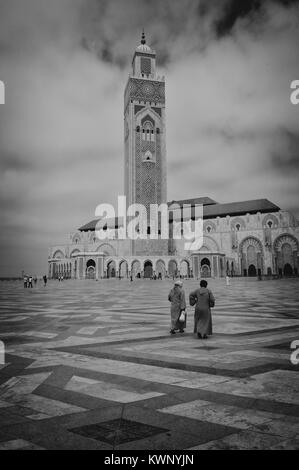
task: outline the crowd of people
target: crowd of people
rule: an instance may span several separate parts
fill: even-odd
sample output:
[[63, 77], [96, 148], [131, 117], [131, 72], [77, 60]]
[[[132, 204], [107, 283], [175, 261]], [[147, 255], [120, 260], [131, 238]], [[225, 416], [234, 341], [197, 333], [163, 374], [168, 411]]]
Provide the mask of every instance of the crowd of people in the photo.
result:
[[[189, 294], [189, 305], [195, 307], [194, 316], [194, 331], [199, 339], [207, 339], [212, 333], [212, 323], [211, 308], [215, 306], [215, 299], [211, 291], [207, 288], [208, 284], [206, 280], [200, 280], [200, 286]], [[183, 288], [183, 282], [180, 280], [176, 280], [173, 287], [169, 293], [168, 299], [171, 303], [171, 326], [170, 333], [175, 335], [176, 331], [183, 333], [186, 326], [187, 315], [186, 310], [186, 305], [185, 292]]]

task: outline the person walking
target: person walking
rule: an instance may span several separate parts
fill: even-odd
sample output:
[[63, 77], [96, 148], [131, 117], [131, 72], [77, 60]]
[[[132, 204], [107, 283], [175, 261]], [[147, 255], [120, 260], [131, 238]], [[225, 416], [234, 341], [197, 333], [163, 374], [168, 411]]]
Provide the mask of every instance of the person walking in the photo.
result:
[[[170, 333], [174, 335], [177, 329], [181, 333], [183, 333], [186, 326], [186, 317], [185, 308], [186, 310], [185, 294], [182, 281], [178, 280], [174, 282], [174, 286], [171, 290], [168, 296], [168, 300], [171, 302], [171, 328]], [[184, 320], [183, 322], [179, 320], [182, 312], [184, 312]]]
[[200, 280], [200, 286], [201, 287], [190, 293], [189, 300], [190, 305], [193, 306], [195, 305], [194, 320], [194, 333], [197, 333], [198, 338], [207, 339], [208, 335], [212, 335], [212, 322], [211, 309], [215, 304], [215, 299], [211, 291], [207, 287], [208, 284], [206, 280]]
[[230, 278], [228, 274], [226, 276], [226, 285], [229, 286], [230, 284]]
[[47, 284], [47, 277], [45, 274], [43, 277], [44, 285], [45, 288]]
[[33, 288], [33, 278], [30, 274], [28, 281], [28, 286], [29, 288]]
[[27, 288], [28, 286], [28, 279], [27, 275], [25, 275], [23, 280], [24, 284], [24, 288]]

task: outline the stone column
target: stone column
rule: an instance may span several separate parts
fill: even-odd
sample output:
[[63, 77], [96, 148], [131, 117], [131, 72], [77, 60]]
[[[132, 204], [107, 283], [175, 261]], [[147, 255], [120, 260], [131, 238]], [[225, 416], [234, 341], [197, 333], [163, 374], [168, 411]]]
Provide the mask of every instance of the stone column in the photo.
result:
[[199, 274], [199, 258], [197, 255], [192, 257], [193, 271], [195, 277], [197, 278]]
[[104, 273], [103, 270], [103, 259], [102, 257], [98, 257], [97, 260], [97, 273], [96, 275], [98, 279], [102, 278]]
[[83, 263], [81, 264], [83, 264], [82, 269], [83, 267], [82, 272], [82, 278], [85, 279], [86, 277], [86, 260], [85, 255], [82, 259]]
[[217, 258], [218, 264], [218, 272], [219, 277], [222, 277], [223, 275], [222, 263], [221, 262], [222, 257], [218, 256]]
[[294, 268], [294, 272], [297, 276], [298, 274], [298, 252], [296, 251], [293, 252]]
[[56, 262], [52, 263], [52, 278], [55, 278], [56, 270], [56, 263], [54, 263]]
[[78, 258], [78, 277], [79, 279], [83, 279], [83, 257], [79, 257], [81, 258]]
[[217, 257], [215, 256], [212, 257], [213, 273], [213, 277], [218, 277], [217, 262]]

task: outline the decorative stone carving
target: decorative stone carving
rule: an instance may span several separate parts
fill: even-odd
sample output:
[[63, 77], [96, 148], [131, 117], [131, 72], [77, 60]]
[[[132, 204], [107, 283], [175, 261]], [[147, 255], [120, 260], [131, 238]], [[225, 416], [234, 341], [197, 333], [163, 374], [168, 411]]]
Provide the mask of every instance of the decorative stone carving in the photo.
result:
[[265, 245], [267, 248], [271, 248], [272, 244], [271, 228], [267, 227], [264, 230], [264, 241]]
[[133, 100], [146, 101], [158, 103], [165, 103], [165, 86], [164, 82], [157, 81], [151, 80], [144, 80], [140, 79], [130, 78], [126, 92], [125, 102], [125, 106], [127, 105], [128, 101]]
[[298, 251], [299, 247], [299, 244], [297, 239], [291, 235], [289, 234], [283, 234], [276, 238], [276, 239], [274, 243], [274, 249], [276, 252], [280, 252], [284, 244], [289, 244], [291, 247], [293, 252], [296, 251]]
[[246, 237], [240, 244], [240, 252], [244, 252], [247, 250], [248, 246], [253, 246], [255, 247], [257, 252], [263, 252], [262, 244], [261, 241], [254, 237]]
[[233, 230], [231, 233], [231, 245], [232, 249], [236, 249], [238, 248], [238, 244], [237, 233]]

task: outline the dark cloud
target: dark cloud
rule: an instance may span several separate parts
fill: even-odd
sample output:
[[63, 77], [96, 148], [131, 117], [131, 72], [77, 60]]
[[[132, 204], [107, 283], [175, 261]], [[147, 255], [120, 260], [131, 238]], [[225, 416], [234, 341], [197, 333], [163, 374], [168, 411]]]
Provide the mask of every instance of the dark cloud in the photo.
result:
[[239, 18], [243, 18], [259, 10], [261, 6], [262, 2], [261, 0], [241, 0], [243, 1], [235, 0], [229, 0], [226, 4], [223, 10], [223, 14], [220, 19], [216, 22], [216, 26], [217, 34], [221, 36], [229, 33]]
[[216, 30], [219, 37], [223, 36], [230, 33], [236, 23], [240, 19], [247, 18], [247, 24], [253, 23], [262, 19], [256, 15], [262, 16], [264, 14], [261, 11], [267, 2], [268, 3], [281, 4], [287, 7], [292, 5], [298, 3], [299, 0], [241, 0], [228, 0], [224, 3], [224, 7], [222, 11], [222, 14], [215, 24]]

